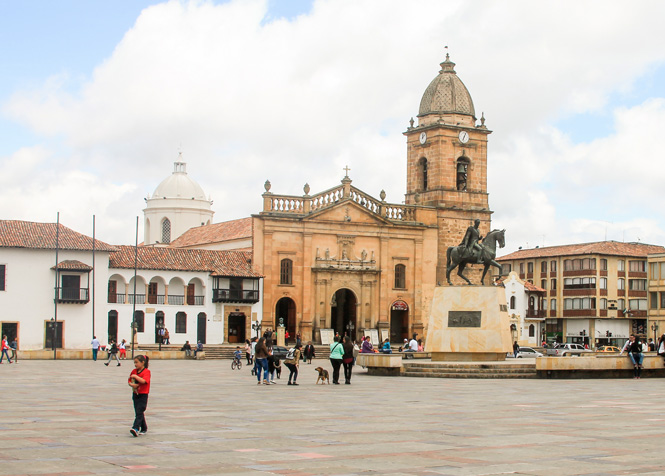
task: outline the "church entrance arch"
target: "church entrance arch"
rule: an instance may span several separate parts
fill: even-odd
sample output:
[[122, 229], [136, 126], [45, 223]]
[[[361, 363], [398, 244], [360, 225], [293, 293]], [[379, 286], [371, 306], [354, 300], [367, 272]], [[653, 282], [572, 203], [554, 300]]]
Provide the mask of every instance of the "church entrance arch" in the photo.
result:
[[404, 339], [408, 339], [409, 313], [409, 308], [407, 303], [401, 300], [397, 300], [391, 305], [390, 318], [390, 342], [402, 345]]
[[281, 317], [283, 323], [285, 327], [292, 339], [295, 339], [296, 333], [296, 304], [290, 297], [282, 297], [277, 303], [275, 309], [275, 327], [279, 327]]
[[331, 301], [331, 327], [335, 333], [339, 333], [340, 336], [349, 335], [352, 341], [356, 341], [357, 325], [357, 299], [355, 293], [349, 289], [343, 288], [335, 292]]

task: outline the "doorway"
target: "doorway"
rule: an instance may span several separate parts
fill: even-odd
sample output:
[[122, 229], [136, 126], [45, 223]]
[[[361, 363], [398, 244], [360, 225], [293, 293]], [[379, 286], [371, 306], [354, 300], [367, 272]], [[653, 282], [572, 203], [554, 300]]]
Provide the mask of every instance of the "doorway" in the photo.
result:
[[206, 314], [202, 312], [198, 314], [197, 319], [197, 343], [199, 340], [202, 344], [206, 344], [207, 324], [207, 318]]
[[340, 336], [349, 335], [352, 341], [356, 341], [357, 325], [357, 299], [353, 291], [344, 288], [337, 291], [333, 296], [331, 303], [331, 327], [335, 333], [339, 333]]
[[246, 317], [244, 313], [240, 312], [233, 312], [229, 314], [228, 323], [228, 343], [242, 343], [246, 340], [245, 333]]
[[165, 326], [165, 316], [163, 311], [157, 311], [155, 315], [155, 343], [158, 344], [162, 343], [163, 335], [162, 337], [161, 331]]
[[118, 328], [118, 312], [114, 310], [110, 310], [108, 314], [108, 324], [107, 328], [108, 332], [108, 338], [107, 342], [112, 342], [110, 341], [118, 342], [117, 338]]
[[275, 328], [278, 327], [281, 319], [292, 340], [295, 339], [296, 333], [296, 307], [295, 303], [291, 298], [283, 297], [277, 302], [275, 312]]
[[55, 348], [62, 348], [63, 326], [63, 321], [59, 321], [55, 322], [53, 320], [45, 322], [45, 342], [44, 349], [54, 349], [54, 339], [55, 341]]
[[409, 338], [408, 332], [409, 330], [409, 309], [406, 302], [399, 300], [393, 303], [391, 307], [390, 322], [390, 341], [393, 343], [402, 345], [404, 340]]
[[1, 327], [2, 336], [7, 336], [8, 343], [10, 343], [18, 337], [18, 332], [17, 334], [18, 327], [18, 323], [2, 323], [2, 329]]

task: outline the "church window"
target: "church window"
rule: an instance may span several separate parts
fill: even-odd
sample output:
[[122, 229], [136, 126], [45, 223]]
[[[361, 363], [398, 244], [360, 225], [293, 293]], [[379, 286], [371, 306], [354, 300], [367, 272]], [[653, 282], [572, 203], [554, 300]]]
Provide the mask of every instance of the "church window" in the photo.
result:
[[427, 190], [428, 186], [428, 163], [427, 159], [424, 157], [420, 159], [420, 173], [422, 181], [421, 184], [421, 190], [423, 191]]
[[2, 264], [4, 265], [0, 265], [0, 290], [4, 291], [5, 289], [5, 279], [6, 265]]
[[456, 168], [457, 172], [457, 191], [466, 191], [467, 189], [468, 167], [469, 163], [467, 159], [463, 158], [459, 158], [457, 162]]
[[405, 265], [401, 264], [397, 264], [395, 267], [395, 289], [406, 289], [406, 280]]
[[171, 223], [169, 219], [165, 218], [162, 223], [162, 238], [161, 242], [164, 243], [170, 243], [171, 241]]
[[282, 259], [280, 266], [280, 284], [284, 284], [288, 285], [292, 284], [292, 272], [293, 264], [292, 260], [288, 259]]
[[514, 310], [516, 307], [516, 300], [515, 296], [511, 296], [510, 299], [510, 309]]

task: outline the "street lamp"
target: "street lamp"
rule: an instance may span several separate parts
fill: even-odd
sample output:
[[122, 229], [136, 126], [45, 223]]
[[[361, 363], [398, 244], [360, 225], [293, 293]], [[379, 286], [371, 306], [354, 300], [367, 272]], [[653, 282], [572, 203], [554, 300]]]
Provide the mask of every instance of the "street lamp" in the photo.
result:
[[251, 325], [253, 331], [254, 330], [256, 332], [256, 336], [258, 339], [260, 331], [261, 327], [261, 323], [258, 321], [257, 321]]
[[355, 340], [353, 334], [355, 327], [352, 321], [351, 321], [347, 323], [346, 328], [348, 332], [349, 338], [353, 341]]

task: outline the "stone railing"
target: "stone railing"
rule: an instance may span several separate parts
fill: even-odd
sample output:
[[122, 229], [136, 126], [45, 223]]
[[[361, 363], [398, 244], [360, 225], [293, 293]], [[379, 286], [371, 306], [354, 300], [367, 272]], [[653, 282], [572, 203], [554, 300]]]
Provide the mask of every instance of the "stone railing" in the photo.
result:
[[310, 211], [315, 211], [332, 205], [336, 203], [343, 198], [344, 194], [343, 186], [341, 184], [340, 186], [330, 189], [308, 198], [310, 206]]

